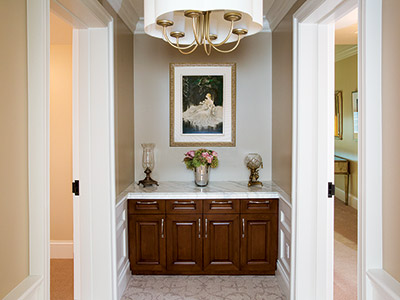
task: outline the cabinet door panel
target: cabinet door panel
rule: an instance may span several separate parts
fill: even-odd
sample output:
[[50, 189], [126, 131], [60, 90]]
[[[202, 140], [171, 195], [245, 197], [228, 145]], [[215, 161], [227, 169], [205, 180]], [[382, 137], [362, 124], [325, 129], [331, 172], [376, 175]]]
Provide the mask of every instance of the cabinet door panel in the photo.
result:
[[239, 234], [239, 214], [215, 215], [208, 214], [204, 216], [205, 225], [207, 223], [205, 230], [204, 241], [204, 271], [208, 273], [236, 273], [240, 271], [239, 254], [240, 249]]
[[264, 274], [275, 274], [277, 255], [277, 216], [273, 214], [242, 214], [241, 217], [242, 228], [241, 237], [241, 265], [242, 271], [254, 272]]
[[164, 272], [166, 267], [165, 242], [165, 217], [162, 215], [129, 215], [129, 230], [130, 234], [129, 238], [130, 248], [130, 260], [132, 273], [136, 274], [141, 273], [157, 273]]
[[180, 272], [188, 274], [201, 272], [202, 268], [202, 239], [201, 234], [202, 228], [201, 219], [202, 219], [201, 215], [167, 215], [167, 267], [168, 271]]

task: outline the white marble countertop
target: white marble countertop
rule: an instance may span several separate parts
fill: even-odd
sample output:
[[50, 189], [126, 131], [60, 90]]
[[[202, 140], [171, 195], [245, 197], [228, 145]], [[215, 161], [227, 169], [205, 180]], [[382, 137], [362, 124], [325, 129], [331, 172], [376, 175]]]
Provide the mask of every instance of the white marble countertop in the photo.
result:
[[211, 182], [205, 187], [197, 187], [194, 182], [174, 181], [168, 182], [159, 182], [159, 186], [153, 186], [144, 188], [136, 184], [132, 184], [122, 193], [117, 197], [117, 203], [118, 203], [126, 199], [235, 199], [270, 198], [281, 198], [286, 201], [289, 200], [288, 196], [274, 183], [270, 181], [263, 182], [263, 187], [259, 186], [248, 187], [246, 182], [229, 181]]

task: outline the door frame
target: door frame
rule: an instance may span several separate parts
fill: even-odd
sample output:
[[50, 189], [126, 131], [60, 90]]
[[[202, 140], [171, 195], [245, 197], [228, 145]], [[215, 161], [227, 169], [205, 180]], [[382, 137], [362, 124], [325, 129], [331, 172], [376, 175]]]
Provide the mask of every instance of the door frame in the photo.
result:
[[[315, 172], [326, 171], [326, 167], [318, 165], [318, 160], [310, 161], [307, 151], [311, 148], [322, 152], [327, 141], [321, 137], [309, 135], [310, 124], [318, 127], [323, 126], [323, 120], [316, 118], [317, 110], [304, 110], [305, 95], [301, 93], [303, 88], [310, 87], [310, 80], [300, 80], [299, 75], [307, 74], [308, 78], [319, 78], [311, 84], [314, 93], [325, 86], [328, 80], [334, 80], [330, 68], [318, 68], [319, 58], [326, 56], [333, 65], [332, 25], [328, 25], [342, 16], [358, 5], [359, 11], [358, 72], [359, 76], [358, 81], [360, 105], [359, 132], [359, 179], [358, 239], [359, 243], [358, 260], [358, 299], [372, 299], [372, 284], [367, 278], [368, 269], [382, 269], [382, 119], [381, 78], [382, 0], [309, 0], [294, 14], [293, 31], [293, 135], [292, 198], [293, 207], [292, 218], [294, 226], [292, 236], [291, 299], [333, 299], [333, 285], [332, 218], [333, 212], [329, 213], [326, 209], [326, 199], [321, 200], [316, 193], [310, 193], [310, 189], [327, 191], [327, 181], [310, 176], [310, 170]], [[307, 49], [318, 55], [312, 57], [303, 49]], [[326, 130], [325, 135], [333, 135], [333, 130]], [[320, 235], [321, 231], [328, 234], [328, 239]], [[321, 36], [320, 32], [325, 32], [327, 36]], [[315, 211], [311, 214], [307, 209]], [[307, 160], [307, 164], [300, 163]], [[303, 35], [304, 31], [309, 35]], [[311, 63], [312, 67], [307, 66]]]
[[[81, 53], [87, 53], [85, 61], [80, 61], [79, 68], [86, 63], [87, 71], [79, 79], [79, 91], [86, 90], [88, 95], [79, 99], [88, 109], [84, 111], [86, 123], [80, 131], [80, 147], [86, 147], [86, 151], [80, 154], [79, 174], [87, 184], [81, 187], [81, 191], [86, 191], [86, 195], [80, 198], [81, 204], [87, 208], [80, 216], [80, 225], [85, 222], [84, 226], [79, 229], [81, 239], [79, 245], [79, 255], [82, 263], [91, 267], [80, 275], [82, 284], [81, 297], [74, 299], [116, 299], [115, 232], [115, 174], [114, 127], [113, 19], [97, 0], [27, 0], [28, 77], [28, 150], [29, 198], [29, 277], [35, 279], [31, 286], [24, 286], [28, 291], [35, 286], [35, 299], [49, 299], [50, 295], [49, 207], [50, 203], [49, 150], [49, 80], [50, 30], [50, 6], [78, 29], [76, 33], [81, 37], [86, 35], [87, 46], [79, 44]], [[91, 237], [84, 241], [83, 237]], [[76, 84], [76, 77], [72, 80]], [[95, 210], [90, 209], [95, 206]]]

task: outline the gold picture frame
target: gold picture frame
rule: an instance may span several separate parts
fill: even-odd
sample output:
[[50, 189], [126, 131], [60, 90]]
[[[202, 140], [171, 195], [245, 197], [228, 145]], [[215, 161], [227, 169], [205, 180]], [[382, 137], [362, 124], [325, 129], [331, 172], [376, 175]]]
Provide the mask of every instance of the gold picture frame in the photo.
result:
[[335, 139], [340, 140], [344, 139], [343, 138], [343, 95], [342, 91], [336, 91], [335, 94]]
[[170, 63], [170, 147], [236, 147], [236, 63], [208, 64], [188, 64]]

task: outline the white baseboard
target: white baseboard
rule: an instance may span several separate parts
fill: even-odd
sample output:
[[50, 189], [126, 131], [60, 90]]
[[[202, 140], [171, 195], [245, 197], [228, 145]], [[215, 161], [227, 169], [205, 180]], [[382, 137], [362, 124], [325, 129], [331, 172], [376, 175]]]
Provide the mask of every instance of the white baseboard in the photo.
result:
[[44, 289], [43, 284], [44, 286], [43, 277], [41, 276], [35, 276], [31, 275], [26, 278], [16, 287], [7, 295], [2, 300], [39, 300], [44, 299]]
[[289, 279], [287, 275], [284, 271], [282, 266], [280, 262], [278, 260], [277, 267], [276, 276], [278, 283], [279, 286], [283, 295], [285, 298], [283, 299], [289, 299], [290, 291], [290, 286]]
[[73, 259], [73, 241], [71, 240], [51, 240], [50, 243], [50, 258], [53, 259]]
[[129, 282], [131, 276], [130, 271], [130, 264], [129, 260], [127, 260], [125, 265], [121, 274], [119, 274], [118, 281], [118, 300], [121, 299], [124, 293]]
[[[335, 197], [342, 201], [343, 202], [345, 202], [345, 192], [341, 189], [337, 187], [335, 187]], [[354, 208], [357, 209], [358, 209], [358, 198], [351, 194], [349, 194], [349, 205]]]
[[376, 269], [374, 270], [368, 270], [367, 275], [370, 280], [372, 284], [373, 290], [373, 300], [400, 300], [400, 283], [396, 280], [388, 273], [382, 269]]

